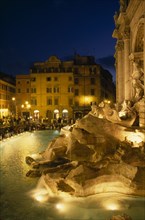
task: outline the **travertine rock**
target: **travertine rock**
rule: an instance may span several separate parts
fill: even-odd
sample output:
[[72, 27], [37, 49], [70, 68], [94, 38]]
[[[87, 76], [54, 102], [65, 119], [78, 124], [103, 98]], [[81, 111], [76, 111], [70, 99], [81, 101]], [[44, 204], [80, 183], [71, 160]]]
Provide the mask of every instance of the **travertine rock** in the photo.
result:
[[26, 162], [33, 167], [27, 174], [27, 176], [33, 177], [41, 175], [44, 185], [54, 193], [65, 192], [77, 196], [87, 196], [104, 192], [121, 192], [126, 194], [141, 195], [145, 195], [144, 173], [145, 161], [145, 153], [143, 147], [133, 148], [131, 143], [127, 142], [125, 137], [134, 131], [132, 128], [127, 128], [110, 122], [105, 119], [100, 119], [89, 114], [77, 121], [71, 128], [67, 127], [62, 129], [58, 138], [56, 138], [50, 143], [45, 151], [41, 153], [39, 159], [34, 160], [33, 158], [27, 157]]

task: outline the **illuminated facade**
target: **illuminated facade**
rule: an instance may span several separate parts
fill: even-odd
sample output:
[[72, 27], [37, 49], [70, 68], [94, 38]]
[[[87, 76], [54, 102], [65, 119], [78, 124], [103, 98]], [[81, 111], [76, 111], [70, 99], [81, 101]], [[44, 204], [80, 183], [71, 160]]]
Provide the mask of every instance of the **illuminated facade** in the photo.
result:
[[30, 104], [31, 100], [31, 86], [30, 75], [17, 75], [16, 78], [16, 99], [17, 113], [17, 117], [20, 116], [25, 116], [27, 117], [31, 115], [31, 108]]
[[15, 82], [14, 78], [7, 75], [3, 73], [0, 73], [0, 118], [6, 117], [10, 115], [12, 116], [15, 115], [16, 111], [15, 98], [15, 91], [16, 89]]
[[118, 103], [122, 103], [125, 100], [132, 100], [133, 102], [138, 104], [140, 121], [140, 126], [145, 126], [145, 102], [144, 98], [145, 90], [145, 61], [144, 63], [145, 57], [145, 46], [144, 42], [145, 36], [145, 0], [120, 0], [120, 7], [119, 12], [116, 12], [114, 16], [115, 25], [115, 29], [113, 33], [113, 37], [117, 39], [116, 46], [116, 51], [115, 55], [116, 63], [116, 99]]
[[[108, 71], [103, 69], [100, 65], [96, 64], [93, 57], [83, 56], [76, 55], [74, 59], [69, 61], [62, 61], [55, 56], [51, 56], [47, 61], [34, 63], [30, 69], [30, 73], [27, 75], [16, 75], [16, 85], [17, 91], [16, 95], [19, 112], [24, 113], [31, 116], [35, 118], [48, 118], [49, 120], [54, 119], [62, 118], [63, 119], [68, 119], [81, 117], [89, 111], [91, 106], [91, 102], [95, 102], [98, 103], [104, 99], [108, 99], [114, 102], [115, 93], [115, 89], [114, 84], [112, 80], [112, 75]], [[30, 105], [25, 107], [26, 111], [22, 110], [21, 106], [25, 103], [26, 100]]]

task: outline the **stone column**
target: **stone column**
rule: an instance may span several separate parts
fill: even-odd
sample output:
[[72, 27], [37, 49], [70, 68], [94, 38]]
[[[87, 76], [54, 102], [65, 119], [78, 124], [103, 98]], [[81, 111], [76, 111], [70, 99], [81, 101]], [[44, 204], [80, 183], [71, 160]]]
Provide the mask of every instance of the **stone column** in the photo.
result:
[[[145, 14], [144, 17], [144, 46], [143, 50], [144, 58], [143, 56], [144, 64], [144, 103], [145, 101]], [[145, 1], [144, 3], [144, 13], [145, 11]]]
[[130, 33], [129, 28], [126, 28], [124, 32], [124, 68], [125, 80], [124, 84], [125, 82], [125, 100], [130, 100], [131, 98], [131, 85], [130, 81], [131, 83], [130, 76], [130, 65], [129, 67], [130, 63], [129, 57], [130, 51]]
[[116, 47], [116, 55], [117, 61], [116, 65], [117, 63], [116, 68], [117, 66], [116, 73], [117, 73], [116, 80], [117, 86], [116, 84], [116, 88], [117, 92], [116, 90], [117, 101], [118, 103], [122, 103], [122, 102], [124, 99], [124, 74], [123, 65], [124, 67], [123, 62], [123, 52], [124, 44], [122, 40], [118, 40]]
[[[144, 96], [141, 103], [139, 117], [139, 123], [140, 127], [144, 127], [145, 129], [145, 16], [144, 18], [144, 42], [143, 55], [144, 53], [143, 57], [144, 67], [143, 65], [144, 71]], [[144, 4], [144, 12], [145, 10], [145, 2]]]

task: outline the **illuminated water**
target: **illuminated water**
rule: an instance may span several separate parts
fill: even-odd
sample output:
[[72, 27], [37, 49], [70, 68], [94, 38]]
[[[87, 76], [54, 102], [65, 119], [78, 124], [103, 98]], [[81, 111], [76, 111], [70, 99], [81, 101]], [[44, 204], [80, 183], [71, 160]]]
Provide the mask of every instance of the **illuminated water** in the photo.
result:
[[70, 220], [109, 220], [113, 214], [121, 214], [125, 213], [131, 216], [133, 220], [145, 220], [145, 198], [136, 198], [124, 196], [116, 194], [106, 194], [98, 196], [90, 197], [85, 199], [73, 200], [68, 200], [68, 197], [58, 201], [58, 199], [50, 200], [49, 202], [41, 203], [32, 198], [30, 193], [36, 188], [37, 183], [39, 179], [33, 179], [26, 177], [26, 174], [29, 169], [28, 165], [25, 162], [25, 157], [31, 154], [40, 152], [44, 150], [47, 146], [49, 141], [59, 134], [57, 131], [44, 131], [36, 131], [33, 133], [25, 133], [7, 140], [0, 142], [0, 220], [63, 220], [61, 219]]

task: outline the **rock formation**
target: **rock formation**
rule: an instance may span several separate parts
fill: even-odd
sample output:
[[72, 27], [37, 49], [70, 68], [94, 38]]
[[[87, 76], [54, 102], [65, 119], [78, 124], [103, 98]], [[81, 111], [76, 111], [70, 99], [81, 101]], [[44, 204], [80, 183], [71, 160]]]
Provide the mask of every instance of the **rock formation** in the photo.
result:
[[80, 197], [92, 195], [99, 193], [110, 192], [116, 192], [133, 195], [138, 195], [145, 196], [145, 183], [144, 185], [145, 177], [145, 146], [144, 141], [140, 142], [133, 142], [128, 137], [132, 134], [134, 138], [137, 134], [143, 140], [144, 134], [143, 132], [137, 131], [133, 128], [128, 128], [116, 123], [112, 123], [105, 118], [101, 119], [90, 113], [83, 118], [79, 120], [73, 125], [71, 127], [67, 126], [61, 129], [60, 136], [50, 142], [46, 150], [38, 155], [38, 159], [34, 159], [28, 156], [25, 163], [30, 164], [31, 168], [26, 175], [30, 177], [40, 177], [40, 180], [44, 183], [44, 187], [48, 189], [53, 194], [58, 195], [63, 192], [75, 196]]

